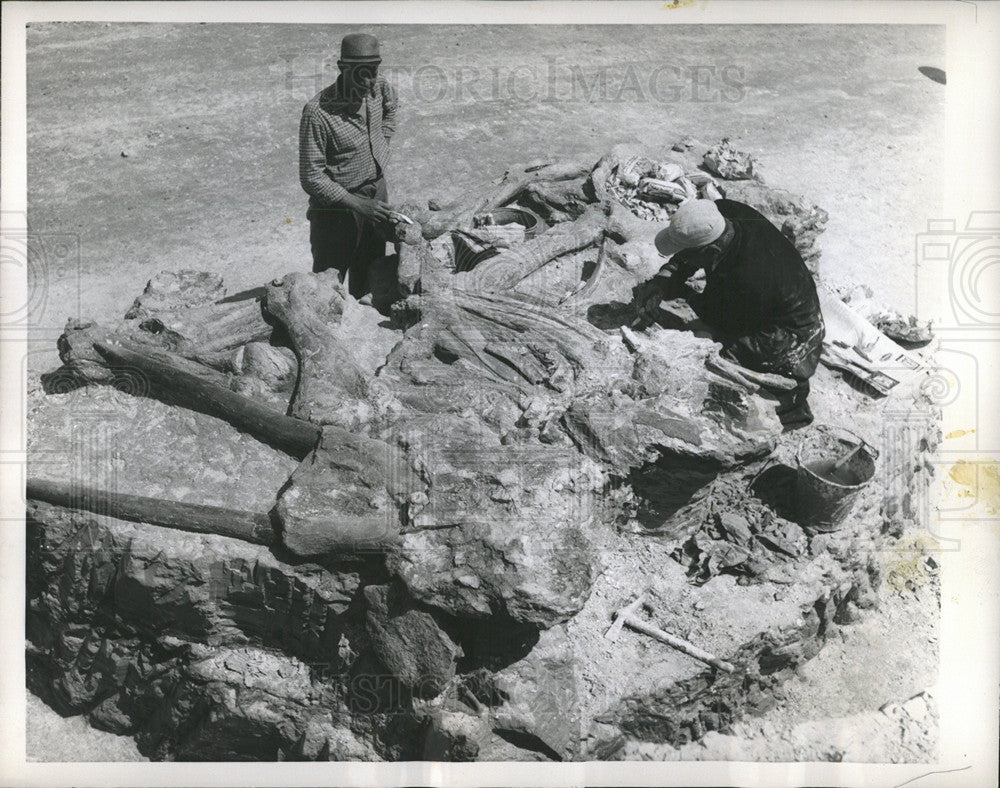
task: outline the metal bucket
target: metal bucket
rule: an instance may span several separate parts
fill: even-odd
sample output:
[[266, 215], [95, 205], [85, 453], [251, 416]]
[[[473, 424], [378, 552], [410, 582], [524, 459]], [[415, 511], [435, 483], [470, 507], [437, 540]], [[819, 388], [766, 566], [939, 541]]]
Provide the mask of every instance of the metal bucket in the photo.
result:
[[499, 225], [517, 223], [525, 226], [525, 240], [529, 240], [545, 229], [545, 223], [536, 213], [528, 209], [520, 207], [501, 207], [488, 212], [494, 224]]
[[[850, 512], [860, 492], [869, 484], [875, 473], [877, 450], [857, 435], [845, 429], [820, 425], [804, 438], [796, 454], [795, 507], [799, 524], [809, 532], [828, 533], [839, 529]], [[853, 455], [838, 470], [834, 467], [837, 462], [853, 451]]]
[[[525, 227], [524, 239], [529, 241], [548, 228], [543, 219], [531, 210], [519, 207], [503, 207], [484, 212], [476, 216], [488, 214], [495, 225], [503, 225], [517, 223]], [[480, 263], [498, 254], [500, 250], [496, 247], [477, 244], [471, 239], [455, 233], [453, 240], [455, 251], [455, 272], [471, 271]]]

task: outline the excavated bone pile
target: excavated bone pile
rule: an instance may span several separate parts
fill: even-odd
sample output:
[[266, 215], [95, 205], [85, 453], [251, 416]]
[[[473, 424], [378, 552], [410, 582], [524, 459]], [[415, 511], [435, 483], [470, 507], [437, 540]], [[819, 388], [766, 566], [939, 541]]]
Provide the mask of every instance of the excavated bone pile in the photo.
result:
[[[156, 759], [489, 760], [588, 760], [614, 757], [627, 739], [684, 743], [773, 704], [784, 681], [845, 621], [872, 604], [883, 522], [911, 515], [927, 475], [913, 455], [933, 444], [934, 421], [909, 421], [884, 478], [908, 492], [905, 505], [887, 506], [877, 484], [866, 491], [843, 532], [814, 539], [750, 488], [765, 462], [792, 462], [770, 398], [718, 365], [715, 342], [680, 329], [631, 330], [633, 289], [660, 266], [651, 238], [658, 225], [640, 218], [622, 182], [669, 213], [674, 197], [692, 196], [704, 150], [647, 152], [616, 148], [596, 162], [547, 162], [515, 166], [503, 177], [432, 211], [406, 210], [418, 223], [378, 268], [379, 310], [351, 298], [334, 273], [291, 273], [254, 292], [226, 299], [219, 279], [192, 271], [158, 276], [123, 318], [70, 325], [58, 342], [64, 366], [44, 378], [31, 403], [28, 526], [28, 675], [30, 688], [64, 713], [86, 715], [93, 725], [134, 736], [143, 752]], [[488, 210], [521, 205], [537, 212], [549, 227], [458, 273], [436, 242]], [[728, 182], [810, 252], [822, 225], [820, 208], [757, 183]], [[603, 637], [615, 613], [643, 592], [648, 604], [636, 614], [735, 667], [730, 673], [627, 628], [614, 643]], [[828, 402], [818, 393], [814, 409], [876, 440], [884, 428], [883, 410], [850, 389]], [[907, 412], [927, 410], [916, 395]], [[831, 376], [818, 391], [843, 385]]]

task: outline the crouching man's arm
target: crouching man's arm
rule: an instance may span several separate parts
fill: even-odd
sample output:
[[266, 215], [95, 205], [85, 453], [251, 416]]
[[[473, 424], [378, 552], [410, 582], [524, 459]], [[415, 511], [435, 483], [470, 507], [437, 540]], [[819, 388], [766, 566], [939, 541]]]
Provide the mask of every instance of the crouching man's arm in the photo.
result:
[[636, 292], [636, 302], [640, 317], [652, 322], [655, 318], [661, 302], [679, 297], [683, 292], [683, 285], [702, 267], [693, 257], [682, 251], [670, 258], [653, 277], [640, 285]]

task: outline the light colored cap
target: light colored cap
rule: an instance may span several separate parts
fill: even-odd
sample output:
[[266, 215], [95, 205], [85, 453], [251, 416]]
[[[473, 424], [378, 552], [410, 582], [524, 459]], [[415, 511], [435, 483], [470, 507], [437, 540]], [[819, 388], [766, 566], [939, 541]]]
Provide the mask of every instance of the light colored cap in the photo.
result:
[[655, 246], [662, 256], [670, 256], [681, 250], [703, 246], [717, 240], [725, 230], [725, 220], [714, 201], [702, 199], [684, 201], [672, 216], [668, 227], [658, 233], [655, 238]]

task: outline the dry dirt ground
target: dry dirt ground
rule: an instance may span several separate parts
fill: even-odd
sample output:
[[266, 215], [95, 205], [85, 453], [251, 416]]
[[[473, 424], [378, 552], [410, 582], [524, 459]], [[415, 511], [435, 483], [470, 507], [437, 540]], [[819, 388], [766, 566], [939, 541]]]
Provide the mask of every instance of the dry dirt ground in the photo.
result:
[[[638, 140], [656, 149], [687, 135], [709, 144], [727, 136], [759, 158], [766, 182], [804, 194], [831, 213], [822, 246], [821, 274], [830, 282], [867, 284], [889, 306], [911, 312], [914, 235], [940, 214], [944, 88], [917, 71], [920, 66], [944, 67], [944, 29], [911, 26], [711, 27], [432, 27], [416, 25], [372, 28], [383, 42], [384, 71], [398, 85], [401, 103], [389, 192], [398, 201], [454, 196], [517, 161], [586, 156], [596, 159], [614, 143]], [[30, 260], [29, 283], [33, 299], [30, 379], [58, 364], [54, 340], [68, 317], [118, 317], [151, 276], [164, 269], [192, 268], [223, 273], [231, 293], [310, 266], [305, 201], [297, 181], [297, 125], [303, 102], [334, 77], [335, 44], [347, 28], [329, 26], [50, 24], [28, 30], [28, 220], [34, 235], [71, 238], [69, 254], [46, 246]], [[884, 589], [881, 609], [828, 645], [789, 687], [783, 705], [727, 737], [714, 735], [681, 751], [637, 750], [628, 757], [863, 760], [880, 752], [905, 760], [931, 756], [935, 714], [932, 701], [907, 713], [885, 703], [905, 701], [937, 681], [937, 583], [931, 578], [915, 592]], [[140, 757], [115, 736], [107, 740], [33, 702], [29, 703], [29, 757], [97, 760]], [[839, 741], [845, 717], [865, 741]], [[875, 746], [883, 734], [893, 747]]]

